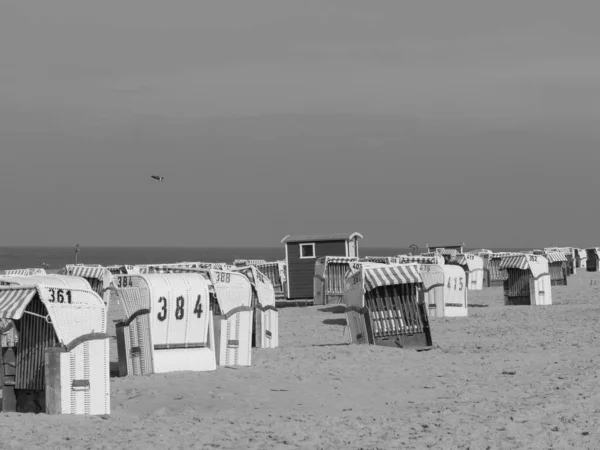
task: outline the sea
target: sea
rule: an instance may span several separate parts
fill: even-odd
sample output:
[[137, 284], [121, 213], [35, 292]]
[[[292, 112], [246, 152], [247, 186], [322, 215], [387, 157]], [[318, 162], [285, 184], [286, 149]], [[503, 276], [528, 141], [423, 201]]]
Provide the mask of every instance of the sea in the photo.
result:
[[[284, 246], [279, 247], [216, 247], [212, 248], [178, 247], [80, 247], [77, 255], [73, 247], [0, 247], [0, 269], [40, 268], [44, 267], [48, 270], [57, 270], [62, 268], [66, 265], [75, 263], [108, 265], [119, 264], [125, 265], [170, 263], [187, 261], [202, 262], [220, 262], [231, 263], [236, 259], [263, 259], [267, 261], [285, 260], [285, 253]], [[381, 247], [359, 247], [360, 256], [395, 256], [401, 254], [410, 254], [411, 250], [407, 248]], [[493, 251], [519, 251], [519, 249], [495, 248], [489, 248]], [[418, 253], [425, 252], [427, 249], [420, 249]]]

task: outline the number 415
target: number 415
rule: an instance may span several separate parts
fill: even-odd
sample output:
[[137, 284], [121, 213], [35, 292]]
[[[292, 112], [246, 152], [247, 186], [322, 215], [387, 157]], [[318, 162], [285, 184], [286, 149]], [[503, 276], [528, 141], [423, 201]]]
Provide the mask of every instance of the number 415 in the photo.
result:
[[455, 278], [449, 278], [448, 280], [447, 287], [448, 289], [452, 289], [452, 280], [454, 280], [454, 284], [453, 286], [454, 290], [457, 290], [457, 285], [459, 291], [463, 291], [462, 290], [464, 286], [463, 281], [463, 279], [458, 277], [453, 277]]

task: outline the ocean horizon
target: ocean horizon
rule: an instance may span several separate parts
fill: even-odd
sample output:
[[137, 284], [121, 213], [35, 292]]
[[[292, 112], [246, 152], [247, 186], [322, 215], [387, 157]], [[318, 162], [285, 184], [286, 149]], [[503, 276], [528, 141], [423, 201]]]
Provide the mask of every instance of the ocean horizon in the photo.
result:
[[[285, 251], [283, 245], [276, 247], [164, 247], [160, 246], [134, 247], [81, 247], [77, 259], [77, 263], [106, 265], [123, 264], [149, 264], [170, 263], [186, 261], [220, 262], [231, 263], [236, 259], [263, 259], [269, 261], [281, 260], [285, 259]], [[0, 269], [41, 268], [46, 264], [49, 270], [59, 269], [75, 262], [75, 254], [74, 247], [14, 246], [2, 246], [0, 250]], [[369, 246], [359, 247], [360, 256], [394, 256], [400, 254], [411, 253], [411, 249], [399, 247]], [[524, 249], [510, 248], [489, 248], [493, 251], [519, 251]], [[424, 252], [425, 248], [421, 248], [418, 252]]]

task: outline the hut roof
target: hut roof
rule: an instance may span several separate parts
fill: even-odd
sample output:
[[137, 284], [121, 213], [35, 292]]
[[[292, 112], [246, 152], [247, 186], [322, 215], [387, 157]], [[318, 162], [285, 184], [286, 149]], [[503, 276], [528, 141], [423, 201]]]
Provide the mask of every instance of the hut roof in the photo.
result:
[[295, 236], [289, 235], [283, 238], [281, 242], [284, 243], [293, 243], [312, 242], [335, 241], [343, 240], [345, 241], [350, 240], [356, 237], [363, 239], [363, 236], [359, 233], [355, 232], [353, 233], [343, 233], [324, 235], [297, 235]]

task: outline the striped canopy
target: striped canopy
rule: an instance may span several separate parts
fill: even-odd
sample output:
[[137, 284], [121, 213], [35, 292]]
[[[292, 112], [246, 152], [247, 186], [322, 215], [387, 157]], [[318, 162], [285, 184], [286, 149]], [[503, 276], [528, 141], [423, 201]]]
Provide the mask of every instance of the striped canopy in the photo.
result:
[[20, 320], [28, 304], [38, 292], [37, 286], [23, 286], [13, 287], [0, 287], [0, 318]]
[[499, 253], [494, 253], [489, 256], [492, 258], [504, 258], [509, 256], [518, 255], [522, 255], [522, 253], [512, 252], [497, 252]]
[[233, 265], [238, 266], [250, 266], [262, 264], [266, 264], [266, 260], [260, 259], [238, 259], [234, 260]]
[[510, 255], [502, 258], [499, 265], [499, 269], [503, 269], [514, 268], [522, 270], [527, 270], [530, 268], [528, 259], [526, 254], [516, 254], [514, 255]]
[[436, 255], [429, 256], [417, 255], [414, 256], [410, 255], [398, 255], [398, 263], [406, 263], [429, 264], [439, 264], [438, 256]]
[[361, 261], [370, 262], [374, 262], [386, 264], [396, 264], [399, 262], [397, 257], [389, 256], [367, 256], [363, 258], [361, 258]]
[[416, 264], [407, 264], [405, 265], [393, 265], [374, 267], [363, 267], [364, 281], [364, 291], [367, 292], [381, 286], [386, 286], [402, 284], [418, 283], [422, 283], [422, 279], [420, 273]]
[[455, 249], [440, 249], [438, 252], [439, 254], [448, 256], [453, 257], [460, 253]]
[[76, 266], [71, 266], [66, 268], [64, 274], [84, 278], [97, 279], [102, 280], [107, 270], [101, 266], [82, 266], [78, 265]]
[[341, 263], [348, 263], [355, 262], [359, 259], [355, 257], [330, 256], [326, 256], [325, 259], [325, 264], [336, 263], [340, 264]]
[[562, 252], [549, 252], [544, 255], [548, 260], [549, 263], [560, 262], [567, 261], [567, 259], [566, 255]]
[[5, 270], [5, 275], [30, 276], [33, 275], [46, 275], [46, 273], [45, 269], [41, 268], [26, 268], [24, 269], [9, 269]]
[[468, 265], [467, 259], [465, 255], [463, 254], [458, 254], [453, 257], [452, 262], [453, 262], [459, 265]]

